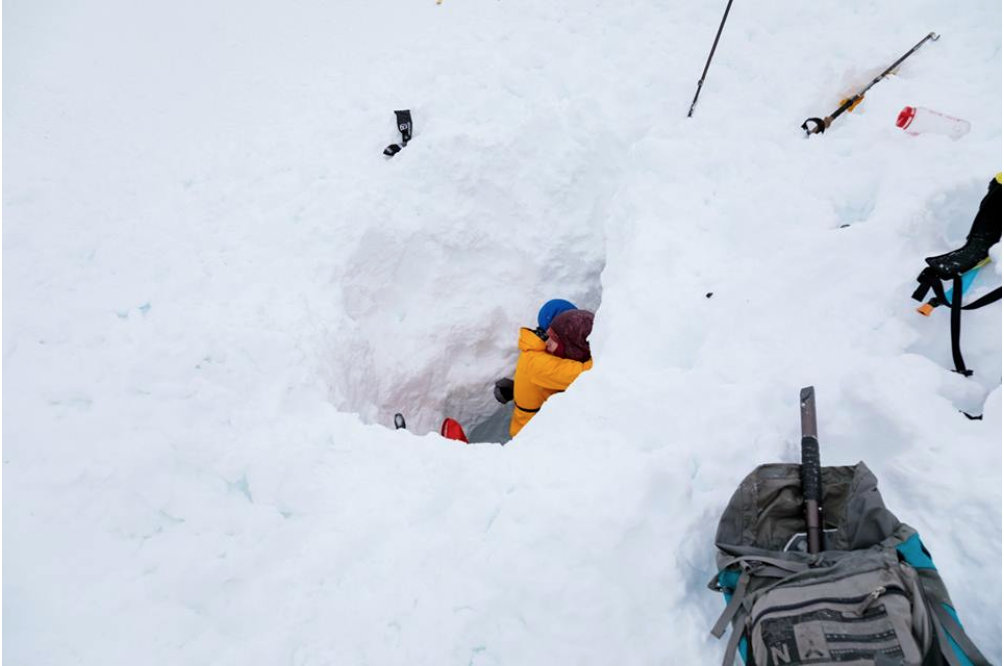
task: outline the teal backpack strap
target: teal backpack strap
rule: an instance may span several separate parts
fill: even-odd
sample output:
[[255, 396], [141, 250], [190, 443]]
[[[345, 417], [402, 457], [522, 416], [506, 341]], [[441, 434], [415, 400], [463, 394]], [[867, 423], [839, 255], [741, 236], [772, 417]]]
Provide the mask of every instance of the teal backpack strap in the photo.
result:
[[932, 603], [932, 610], [937, 621], [939, 633], [939, 645], [944, 656], [954, 665], [953, 656], [961, 666], [991, 666], [991, 662], [985, 658], [968, 636], [959, 622], [953, 608], [949, 613], [950, 607], [944, 604]]
[[940, 621], [935, 620], [934, 625], [939, 651], [949, 666], [968, 666], [960, 660], [957, 652], [953, 648], [951, 643]]
[[930, 555], [917, 534], [915, 532], [896, 547], [900, 557], [917, 571], [917, 578], [921, 586], [933, 619], [939, 650], [950, 666], [991, 666], [991, 662], [982, 654], [965, 632], [953, 606], [945, 586]]

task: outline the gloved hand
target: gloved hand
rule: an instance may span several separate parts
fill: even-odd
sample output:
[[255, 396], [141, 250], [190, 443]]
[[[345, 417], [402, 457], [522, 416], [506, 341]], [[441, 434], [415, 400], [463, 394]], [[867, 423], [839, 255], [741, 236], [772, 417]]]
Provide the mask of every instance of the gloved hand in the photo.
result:
[[512, 379], [507, 378], [503, 378], [496, 381], [495, 384], [494, 393], [496, 400], [502, 404], [505, 404], [513, 400], [514, 390], [514, 383]]

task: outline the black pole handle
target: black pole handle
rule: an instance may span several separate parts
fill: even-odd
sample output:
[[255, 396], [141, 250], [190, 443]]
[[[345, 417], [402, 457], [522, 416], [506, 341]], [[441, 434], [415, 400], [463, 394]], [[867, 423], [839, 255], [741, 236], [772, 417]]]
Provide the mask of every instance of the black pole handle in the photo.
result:
[[818, 553], [822, 550], [821, 489], [821, 480], [819, 446], [816, 420], [814, 386], [802, 388], [800, 395], [801, 423], [802, 427], [801, 450], [801, 477], [806, 523], [807, 547], [810, 554]]
[[823, 133], [828, 125], [822, 118], [814, 117], [812, 118], [808, 118], [801, 126], [802, 129], [806, 131], [806, 136], [811, 136], [812, 134]]

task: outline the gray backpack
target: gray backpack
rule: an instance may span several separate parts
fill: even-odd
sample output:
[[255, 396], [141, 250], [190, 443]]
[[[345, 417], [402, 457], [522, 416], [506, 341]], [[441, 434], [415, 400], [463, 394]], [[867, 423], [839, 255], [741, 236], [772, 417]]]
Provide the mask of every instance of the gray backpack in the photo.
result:
[[933, 561], [914, 530], [897, 519], [883, 504], [874, 474], [862, 463], [852, 466], [821, 468], [825, 550], [815, 555], [807, 554], [800, 464], [772, 464], [759, 466], [742, 482], [723, 513], [716, 536], [718, 573], [708, 586], [724, 594], [728, 605], [711, 632], [720, 639], [731, 622], [732, 631], [722, 664], [731, 666], [738, 651], [747, 666], [832, 665], [981, 666], [990, 664], [965, 633]]

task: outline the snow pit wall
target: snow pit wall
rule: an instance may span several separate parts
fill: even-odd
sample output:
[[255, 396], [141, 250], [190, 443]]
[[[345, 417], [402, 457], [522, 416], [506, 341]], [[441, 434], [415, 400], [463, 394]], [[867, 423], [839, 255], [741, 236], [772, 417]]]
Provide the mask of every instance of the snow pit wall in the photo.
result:
[[324, 372], [333, 403], [342, 411], [357, 413], [364, 422], [392, 426], [394, 413], [403, 412], [412, 433], [437, 431], [444, 416], [453, 416], [469, 431], [498, 411], [492, 390], [495, 379], [512, 375], [518, 354], [517, 341], [520, 326], [535, 326], [537, 310], [549, 298], [565, 298], [595, 312], [601, 301], [600, 275], [605, 265], [604, 225], [616, 182], [609, 138], [593, 128], [578, 128], [566, 115], [544, 111], [527, 115], [507, 132], [450, 129], [435, 124], [422, 135], [420, 128], [432, 110], [415, 109], [416, 138], [399, 155], [371, 166], [370, 179], [347, 216], [370, 220], [336, 269], [337, 292], [346, 318], [330, 332], [330, 351]]

